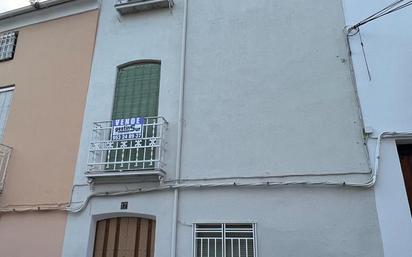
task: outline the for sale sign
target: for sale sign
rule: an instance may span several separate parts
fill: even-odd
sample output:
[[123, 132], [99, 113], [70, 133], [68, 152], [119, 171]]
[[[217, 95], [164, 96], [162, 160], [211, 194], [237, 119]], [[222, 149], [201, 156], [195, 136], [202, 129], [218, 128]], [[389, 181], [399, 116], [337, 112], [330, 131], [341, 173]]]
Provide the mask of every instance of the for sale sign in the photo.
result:
[[137, 118], [117, 119], [112, 121], [112, 140], [130, 140], [134, 139], [141, 138], [143, 133], [144, 118], [142, 117], [135, 117]]

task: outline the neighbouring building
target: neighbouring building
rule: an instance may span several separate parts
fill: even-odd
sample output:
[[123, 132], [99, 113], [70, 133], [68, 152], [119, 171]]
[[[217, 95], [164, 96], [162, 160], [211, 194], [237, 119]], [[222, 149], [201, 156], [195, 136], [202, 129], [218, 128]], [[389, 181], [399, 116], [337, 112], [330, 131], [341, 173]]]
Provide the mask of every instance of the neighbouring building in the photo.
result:
[[74, 171], [79, 145], [83, 114], [89, 81], [98, 15], [98, 5], [96, 1], [71, 1], [52, 0], [41, 3], [38, 7], [29, 6], [0, 14], [0, 166], [0, 256], [9, 257], [35, 256], [42, 257], [61, 257], [67, 215], [65, 211], [70, 201]]
[[343, 0], [347, 25], [350, 29], [348, 38], [350, 43], [354, 68], [361, 107], [368, 139], [367, 139], [370, 155], [370, 159], [378, 174], [374, 192], [385, 257], [408, 257], [412, 255], [412, 221], [411, 217], [412, 197], [412, 111], [409, 97], [412, 93], [410, 68], [412, 61], [412, 34], [410, 29], [412, 25], [410, 1], [398, 1], [394, 6], [394, 1], [389, 0], [381, 1], [367, 1]]
[[[257, 0], [253, 1], [217, 0], [204, 1], [172, 0], [125, 1], [102, 0], [88, 92], [73, 185], [73, 195], [65, 231], [63, 257], [141, 256], [150, 257], [232, 257], [281, 256], [306, 257], [333, 256], [374, 257], [385, 256], [375, 199], [379, 192], [374, 190], [375, 174], [369, 163], [363, 124], [354, 82], [345, 31], [345, 19], [341, 0], [273, 1]], [[48, 161], [51, 150], [35, 148]], [[61, 145], [59, 137], [52, 140]]]

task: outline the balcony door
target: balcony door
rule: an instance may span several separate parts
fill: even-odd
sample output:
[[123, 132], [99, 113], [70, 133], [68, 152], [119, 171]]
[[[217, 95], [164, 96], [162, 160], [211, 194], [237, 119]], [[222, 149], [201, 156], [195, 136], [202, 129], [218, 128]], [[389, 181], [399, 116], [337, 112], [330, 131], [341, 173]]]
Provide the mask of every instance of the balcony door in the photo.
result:
[[160, 63], [154, 62], [137, 63], [125, 66], [119, 68], [118, 73], [113, 107], [112, 116], [112, 120], [117, 119], [139, 117], [153, 117], [158, 115], [159, 88], [160, 80]]
[[146, 169], [151, 170], [155, 168], [155, 162], [150, 161], [158, 154], [155, 147], [151, 147], [152, 141], [156, 134], [158, 119], [153, 117], [158, 116], [159, 89], [160, 85], [160, 62], [139, 62], [121, 66], [118, 70], [112, 114], [112, 120], [141, 117], [145, 118], [142, 134], [142, 138], [139, 140], [114, 141], [114, 146], [117, 150], [109, 152], [109, 162], [115, 161], [118, 164], [109, 165], [108, 169], [112, 169], [120, 171], [125, 170], [142, 170]]
[[154, 220], [132, 217], [120, 217], [118, 218], [114, 218], [102, 220], [97, 222], [93, 257], [154, 257], [155, 228], [156, 224]]

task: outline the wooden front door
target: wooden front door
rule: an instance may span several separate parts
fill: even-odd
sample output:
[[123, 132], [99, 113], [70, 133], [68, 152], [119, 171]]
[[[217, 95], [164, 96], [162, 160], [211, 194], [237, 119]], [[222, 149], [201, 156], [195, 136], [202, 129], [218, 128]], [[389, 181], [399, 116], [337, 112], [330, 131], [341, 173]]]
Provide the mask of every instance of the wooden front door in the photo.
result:
[[154, 257], [154, 251], [155, 229], [156, 222], [154, 220], [131, 217], [120, 217], [118, 218], [114, 218], [102, 220], [97, 222], [93, 257]]

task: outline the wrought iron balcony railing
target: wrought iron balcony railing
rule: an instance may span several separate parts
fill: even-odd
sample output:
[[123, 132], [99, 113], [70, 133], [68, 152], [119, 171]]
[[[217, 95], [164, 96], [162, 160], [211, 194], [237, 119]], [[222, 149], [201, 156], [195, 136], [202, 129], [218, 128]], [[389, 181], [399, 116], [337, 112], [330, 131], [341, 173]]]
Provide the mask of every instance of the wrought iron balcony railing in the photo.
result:
[[163, 160], [165, 140], [164, 137], [167, 127], [167, 121], [162, 117], [147, 117], [145, 118], [134, 118], [99, 122], [95, 122], [93, 126], [88, 158], [87, 169], [86, 176], [91, 177], [99, 174], [102, 176], [109, 174], [116, 175], [130, 175], [149, 174], [154, 171], [157, 174], [162, 174], [164, 165]]
[[1, 144], [0, 145], [0, 192], [4, 191], [3, 190], [6, 177], [8, 164], [12, 149], [11, 147]]

